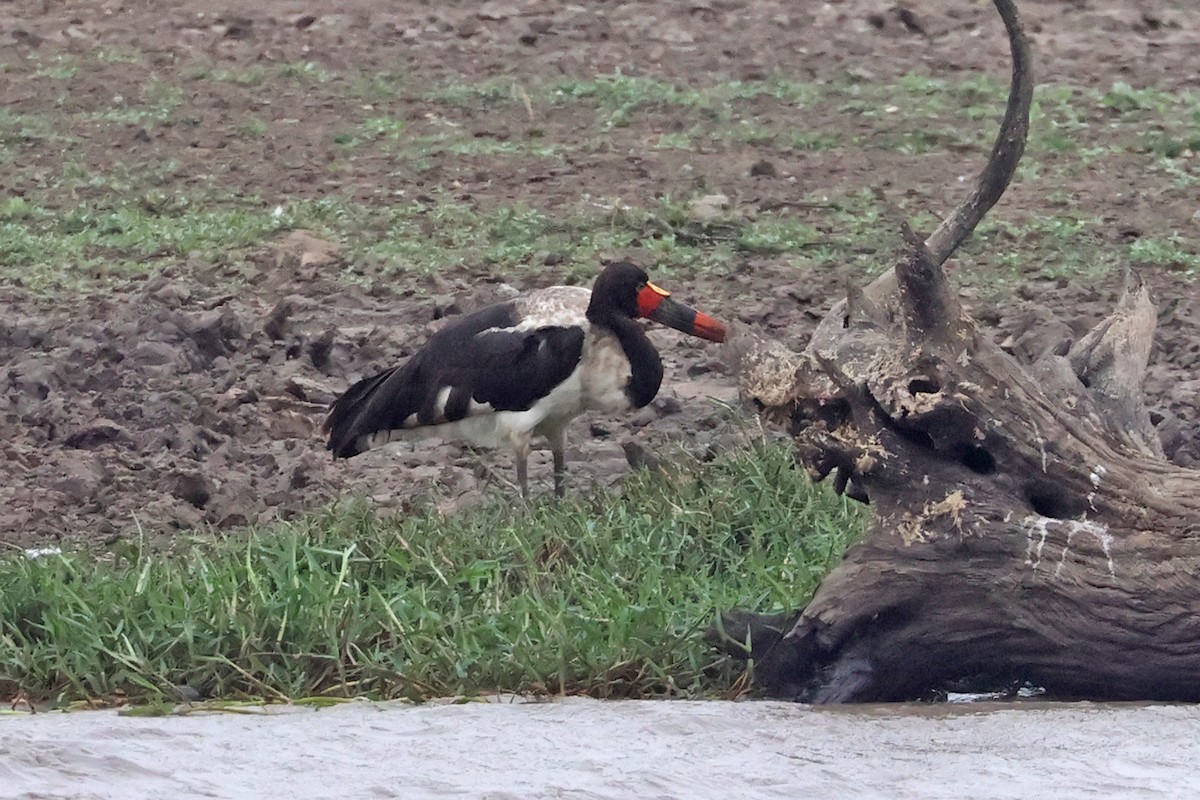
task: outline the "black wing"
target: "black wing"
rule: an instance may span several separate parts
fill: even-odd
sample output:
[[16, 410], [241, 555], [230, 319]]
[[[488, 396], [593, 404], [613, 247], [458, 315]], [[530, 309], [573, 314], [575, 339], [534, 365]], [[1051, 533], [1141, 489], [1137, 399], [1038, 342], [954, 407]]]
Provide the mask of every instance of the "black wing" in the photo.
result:
[[378, 431], [427, 426], [460, 420], [472, 412], [471, 402], [478, 404], [473, 413], [526, 410], [570, 375], [581, 360], [584, 335], [581, 327], [545, 327], [521, 332], [509, 329], [517, 323], [515, 306], [509, 302], [488, 307], [459, 318], [434, 334], [408, 362], [358, 382], [333, 404], [324, 427], [329, 436], [327, 446], [337, 457], [350, 457], [366, 450], [364, 438]]

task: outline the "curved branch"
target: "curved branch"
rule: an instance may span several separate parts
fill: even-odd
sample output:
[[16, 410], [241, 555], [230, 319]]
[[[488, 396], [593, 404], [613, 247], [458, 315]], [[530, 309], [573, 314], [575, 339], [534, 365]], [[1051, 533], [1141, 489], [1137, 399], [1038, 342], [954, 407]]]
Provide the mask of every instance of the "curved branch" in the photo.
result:
[[1006, 112], [987, 164], [978, 177], [972, 194], [947, 216], [925, 243], [934, 262], [941, 266], [974, 229], [1007, 188], [1023, 153], [1029, 126], [1029, 114], [1034, 88], [1028, 42], [1012, 0], [992, 0], [1003, 20], [1009, 37], [1012, 57], [1012, 76]]

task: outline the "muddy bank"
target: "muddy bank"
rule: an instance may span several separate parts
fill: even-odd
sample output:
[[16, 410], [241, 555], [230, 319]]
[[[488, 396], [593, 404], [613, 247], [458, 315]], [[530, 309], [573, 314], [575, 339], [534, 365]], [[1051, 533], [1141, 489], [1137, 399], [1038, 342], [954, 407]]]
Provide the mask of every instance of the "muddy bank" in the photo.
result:
[[0, 798], [132, 799], [165, 797], [440, 798], [676, 798], [691, 800], [738, 798], [876, 798], [880, 800], [1031, 797], [1122, 798], [1190, 797], [1200, 789], [1194, 767], [1200, 748], [1192, 734], [1198, 711], [1188, 706], [1021, 705], [901, 706], [824, 709], [770, 702], [608, 702], [574, 699], [557, 702], [410, 706], [360, 703], [319, 711], [271, 708], [262, 717], [225, 714], [151, 719], [123, 718], [110, 711], [0, 718]]

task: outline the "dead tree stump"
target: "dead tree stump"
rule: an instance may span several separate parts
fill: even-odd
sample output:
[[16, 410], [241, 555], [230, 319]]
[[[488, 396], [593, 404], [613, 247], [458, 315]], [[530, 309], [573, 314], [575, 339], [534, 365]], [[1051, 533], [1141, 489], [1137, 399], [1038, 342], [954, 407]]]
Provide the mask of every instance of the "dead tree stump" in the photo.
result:
[[818, 481], [833, 474], [835, 490], [869, 503], [873, 512], [866, 535], [826, 579], [805, 608], [786, 620], [730, 614], [724, 623], [728, 642], [749, 640], [749, 652], [732, 645], [729, 652], [754, 659], [756, 680], [770, 693], [817, 703], [916, 699], [951, 683], [976, 687], [1026, 680], [1060, 697], [1200, 700], [1200, 472], [1174, 467], [1164, 457], [1144, 403], [1141, 386], [1156, 321], [1147, 290], [1132, 276], [1115, 313], [1071, 347], [1051, 349], [1034, 364], [1021, 365], [980, 330], [963, 309], [941, 266], [1005, 190], [1023, 150], [1032, 88], [1027, 44], [1011, 0], [994, 0], [1008, 30], [1013, 56], [1012, 89], [999, 138], [972, 194], [926, 242], [904, 230], [906, 246], [892, 271], [832, 309], [802, 354], [749, 336], [741, 341], [741, 387], [768, 419], [788, 427], [799, 459]]

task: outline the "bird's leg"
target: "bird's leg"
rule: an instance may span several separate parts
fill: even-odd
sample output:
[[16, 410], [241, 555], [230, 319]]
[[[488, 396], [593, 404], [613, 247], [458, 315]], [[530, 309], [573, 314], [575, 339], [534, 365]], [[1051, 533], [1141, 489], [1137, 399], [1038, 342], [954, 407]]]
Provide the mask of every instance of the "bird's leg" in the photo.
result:
[[529, 498], [528, 483], [528, 459], [530, 451], [530, 436], [516, 436], [511, 439], [516, 461], [517, 481], [520, 488], [521, 495], [524, 500]]
[[519, 485], [522, 498], [528, 500], [528, 481], [527, 476], [528, 458], [527, 453], [517, 453], [516, 460], [517, 480]]
[[565, 428], [559, 428], [547, 434], [553, 457], [553, 472], [555, 493], [556, 497], [563, 497], [565, 493]]
[[552, 451], [554, 464], [553, 469], [555, 489], [555, 496], [562, 498], [565, 494], [565, 476], [566, 474], [564, 453], [562, 449], [556, 449]]

